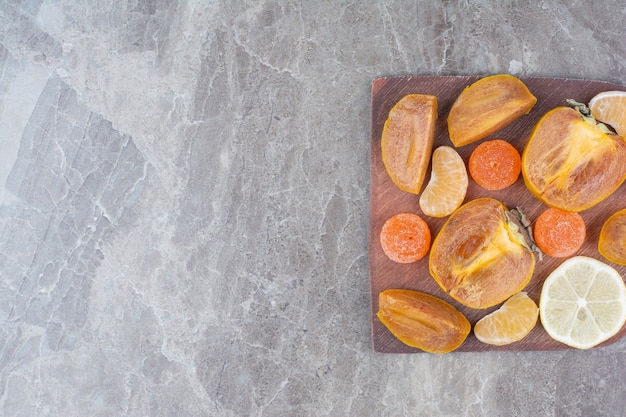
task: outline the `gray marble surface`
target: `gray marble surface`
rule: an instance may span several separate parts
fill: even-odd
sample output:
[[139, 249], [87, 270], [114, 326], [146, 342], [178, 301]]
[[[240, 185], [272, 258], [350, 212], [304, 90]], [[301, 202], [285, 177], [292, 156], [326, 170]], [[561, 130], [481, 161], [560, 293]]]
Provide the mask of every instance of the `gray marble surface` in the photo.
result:
[[368, 262], [370, 87], [374, 77], [419, 74], [489, 74], [505, 72], [517, 75], [586, 78], [626, 83], [625, 9], [621, 1], [399, 1], [112, 1], [2, 0], [0, 12], [0, 416], [626, 416], [626, 342], [588, 351], [384, 355], [371, 352]]

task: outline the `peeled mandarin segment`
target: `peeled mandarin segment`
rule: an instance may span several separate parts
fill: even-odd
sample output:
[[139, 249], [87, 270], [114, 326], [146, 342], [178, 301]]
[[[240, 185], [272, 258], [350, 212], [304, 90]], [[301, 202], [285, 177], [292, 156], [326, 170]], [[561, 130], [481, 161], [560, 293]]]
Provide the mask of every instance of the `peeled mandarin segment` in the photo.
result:
[[400, 213], [393, 216], [386, 221], [381, 229], [380, 240], [383, 251], [392, 261], [399, 263], [413, 263], [425, 257], [430, 247], [431, 241], [431, 234], [427, 223], [418, 215], [411, 213]]
[[615, 213], [607, 219], [601, 230], [598, 243], [598, 250], [606, 259], [617, 264], [626, 265], [626, 208]]
[[600, 93], [593, 97], [589, 103], [589, 108], [593, 116], [600, 121], [611, 126], [620, 136], [625, 137], [626, 135], [626, 92], [622, 91], [609, 91]]
[[448, 128], [451, 141], [457, 147], [465, 145], [484, 138], [503, 128], [530, 111], [537, 101], [536, 97], [531, 93], [522, 81], [515, 77], [507, 74], [501, 74], [482, 78], [463, 90], [452, 106], [448, 118]]
[[478, 340], [484, 343], [499, 346], [506, 345], [520, 340], [527, 336], [535, 326], [538, 318], [539, 310], [534, 301], [525, 292], [521, 292], [514, 295], [510, 298], [497, 310], [484, 317], [475, 324], [474, 329], [474, 333]]
[[384, 125], [381, 140], [382, 159], [389, 177], [401, 190], [411, 193], [418, 194], [421, 189], [431, 157], [437, 116], [437, 97], [428, 95], [412, 94], [404, 97], [392, 108]]
[[557, 107], [544, 115], [535, 126], [522, 155], [522, 175], [527, 188], [541, 201], [547, 205], [568, 211], [581, 212], [599, 203], [611, 195], [626, 180], [626, 141], [617, 135], [606, 134], [593, 125], [583, 120], [579, 112], [569, 107]]
[[507, 217], [509, 213], [503, 203], [491, 198], [479, 198], [466, 203], [454, 212], [443, 225], [432, 245], [429, 260], [430, 273], [440, 287], [454, 299], [468, 307], [482, 309], [490, 307], [502, 302], [523, 289], [529, 282], [535, 267], [535, 258], [516, 226], [512, 225]]
[[573, 212], [569, 212], [554, 208], [549, 208], [540, 214], [536, 221], [533, 229], [535, 242], [542, 252], [550, 256], [563, 258], [574, 255], [581, 247], [585, 241], [586, 233], [586, 227], [583, 218], [577, 213]]
[[440, 146], [433, 152], [432, 161], [432, 170], [430, 180], [421, 195], [419, 201], [420, 208], [424, 214], [433, 217], [444, 217], [449, 215], [461, 205], [466, 195], [468, 184], [468, 177], [464, 162], [458, 153], [452, 148], [448, 146]]
[[438, 298], [424, 293], [408, 290], [392, 289], [383, 291], [379, 295], [379, 309], [377, 316], [392, 334], [405, 344], [428, 352], [443, 354], [457, 349], [465, 340], [471, 329], [469, 321], [457, 310], [453, 306]]
[[515, 147], [506, 141], [499, 139], [484, 141], [475, 148], [470, 156], [469, 163], [469, 171], [471, 176], [478, 185], [488, 190], [500, 190], [508, 187], [514, 184], [517, 180], [520, 174], [521, 168], [521, 158], [519, 153]]
[[622, 278], [618, 272], [608, 265], [595, 259], [583, 256], [576, 256], [565, 261], [546, 278], [541, 293], [539, 306], [541, 323], [548, 334], [554, 339], [569, 346], [580, 349], [589, 349], [609, 339], [618, 333], [626, 321], [626, 287]]

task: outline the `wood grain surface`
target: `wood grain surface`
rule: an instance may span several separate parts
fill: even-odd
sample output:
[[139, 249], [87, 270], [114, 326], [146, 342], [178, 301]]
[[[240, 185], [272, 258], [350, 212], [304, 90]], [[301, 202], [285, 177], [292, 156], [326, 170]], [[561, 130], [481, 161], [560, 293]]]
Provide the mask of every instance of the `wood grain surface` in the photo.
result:
[[[369, 251], [372, 339], [374, 351], [385, 353], [416, 353], [422, 351], [405, 345], [394, 337], [375, 316], [378, 310], [378, 294], [385, 289], [398, 288], [421, 291], [441, 298], [453, 305], [463, 313], [472, 324], [500, 306], [484, 310], [471, 309], [458, 303], [441, 290], [429, 273], [427, 257], [413, 264], [398, 264], [389, 260], [382, 251], [379, 240], [379, 233], [385, 221], [393, 215], [402, 212], [412, 212], [421, 215], [428, 223], [434, 238], [447, 218], [439, 219], [426, 216], [421, 212], [418, 202], [419, 196], [400, 191], [389, 179], [381, 159], [380, 139], [384, 123], [390, 110], [397, 101], [405, 95], [415, 93], [436, 95], [438, 99], [438, 119], [433, 150], [442, 145], [453, 146], [448, 136], [446, 119], [451, 106], [463, 89], [482, 77], [478, 76], [410, 76], [373, 79], [371, 105], [371, 178]], [[520, 78], [539, 100], [529, 113], [487, 139], [501, 138], [513, 144], [521, 153], [532, 129], [542, 115], [552, 108], [567, 104], [566, 99], [571, 98], [581, 102], [587, 102], [599, 92], [611, 90], [626, 90], [625, 86], [599, 81], [571, 79], [536, 78]], [[592, 257], [604, 261], [619, 271], [622, 277], [626, 277], [626, 267], [611, 263], [601, 256], [597, 249], [598, 236], [605, 220], [617, 210], [626, 208], [626, 183], [610, 197], [598, 205], [581, 213], [587, 227], [586, 241], [578, 254]], [[490, 197], [500, 200], [510, 208], [520, 207], [532, 223], [546, 207], [526, 189], [521, 176], [513, 186], [500, 191], [486, 191], [470, 179], [465, 203], [479, 197]], [[471, 333], [458, 351], [487, 351], [510, 350], [525, 351], [570, 349], [569, 347], [552, 340], [539, 323], [524, 340], [506, 346], [498, 347], [481, 343]], [[532, 280], [525, 289], [533, 300], [538, 303], [543, 282], [548, 274], [565, 260], [544, 256], [543, 261], [538, 261]], [[482, 140], [456, 149], [466, 163], [473, 150]], [[626, 335], [626, 325], [617, 335], [596, 348], [613, 343]]]

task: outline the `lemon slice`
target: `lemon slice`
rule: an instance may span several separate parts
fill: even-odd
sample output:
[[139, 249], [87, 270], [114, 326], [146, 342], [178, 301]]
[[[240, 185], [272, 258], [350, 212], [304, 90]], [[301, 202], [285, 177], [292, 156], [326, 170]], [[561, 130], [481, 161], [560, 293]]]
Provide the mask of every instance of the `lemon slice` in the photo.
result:
[[477, 339], [483, 343], [500, 346], [509, 344], [520, 340], [527, 336], [535, 326], [537, 322], [539, 310], [534, 301], [528, 296], [526, 292], [519, 292], [510, 298], [497, 310], [480, 319], [475, 325], [474, 329], [474, 333]]
[[468, 177], [464, 161], [460, 156], [452, 147], [446, 146], [440, 146], [433, 151], [432, 160], [432, 170], [429, 182], [420, 197], [419, 202], [420, 207], [423, 213], [432, 217], [444, 217], [449, 215], [461, 206], [465, 198], [468, 186]]
[[619, 273], [609, 265], [592, 258], [577, 255], [565, 261], [545, 279], [540, 298], [540, 319], [545, 330], [553, 339], [572, 347], [580, 349], [591, 348], [607, 340], [619, 332], [626, 321], [626, 287]]
[[622, 91], [605, 91], [594, 96], [589, 103], [589, 108], [594, 118], [601, 122], [608, 124], [622, 137], [626, 136], [626, 92]]

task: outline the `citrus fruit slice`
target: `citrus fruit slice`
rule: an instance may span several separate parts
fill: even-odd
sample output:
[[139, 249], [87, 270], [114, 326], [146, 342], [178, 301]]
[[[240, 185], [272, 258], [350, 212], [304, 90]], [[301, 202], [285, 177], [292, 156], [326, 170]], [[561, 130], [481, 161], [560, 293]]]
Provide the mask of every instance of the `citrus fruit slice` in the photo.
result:
[[551, 273], [544, 282], [540, 298], [540, 311], [541, 323], [548, 334], [554, 339], [569, 346], [580, 349], [591, 348], [607, 340], [619, 332], [626, 321], [626, 287], [620, 274], [612, 267], [598, 260], [583, 256], [576, 256], [565, 261]]
[[433, 217], [444, 217], [450, 214], [460, 206], [465, 198], [468, 185], [468, 177], [464, 162], [458, 153], [452, 148], [448, 146], [440, 146], [433, 151], [432, 160], [432, 168], [430, 180], [421, 195], [419, 201], [420, 207], [424, 214]]
[[598, 243], [598, 250], [607, 260], [622, 265], [626, 265], [626, 208], [611, 215], [604, 224], [601, 230]]
[[381, 148], [383, 164], [392, 182], [402, 190], [411, 193], [418, 194], [421, 189], [431, 157], [437, 114], [437, 100], [435, 96], [416, 94], [410, 94], [398, 101], [390, 111], [384, 125], [381, 140]]
[[383, 251], [392, 261], [399, 263], [410, 263], [415, 262], [423, 258], [427, 253], [430, 248], [431, 238], [430, 230], [427, 224], [421, 217], [416, 214], [410, 213], [400, 213], [393, 216], [386, 221], [381, 229], [380, 240]]
[[534, 301], [528, 296], [526, 292], [519, 292], [510, 298], [497, 310], [485, 316], [475, 324], [474, 333], [477, 339], [484, 343], [494, 345], [500, 346], [512, 343], [522, 339], [535, 327], [538, 318], [539, 310]]
[[594, 118], [604, 123], [609, 125], [622, 137], [626, 136], [626, 92], [622, 91], [607, 91], [598, 94], [592, 98], [588, 105]]
[[483, 142], [475, 148], [470, 156], [469, 163], [469, 171], [471, 176], [478, 185], [488, 190], [500, 190], [514, 184], [517, 180], [521, 171], [521, 156], [515, 147], [508, 142], [500, 139], [496, 139]]
[[584, 220], [577, 212], [569, 212], [554, 208], [549, 208], [540, 214], [535, 223], [533, 231], [535, 242], [542, 252], [553, 257], [568, 257], [574, 255], [580, 248], [583, 244], [586, 236], [586, 228]]
[[537, 99], [520, 79], [508, 74], [498, 74], [480, 79], [463, 90], [453, 104], [447, 120], [450, 139], [455, 147], [463, 146], [481, 139], [485, 138], [508, 125], [530, 111], [535, 104]]

